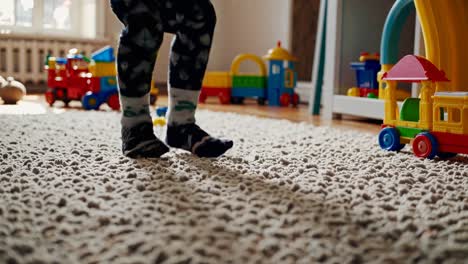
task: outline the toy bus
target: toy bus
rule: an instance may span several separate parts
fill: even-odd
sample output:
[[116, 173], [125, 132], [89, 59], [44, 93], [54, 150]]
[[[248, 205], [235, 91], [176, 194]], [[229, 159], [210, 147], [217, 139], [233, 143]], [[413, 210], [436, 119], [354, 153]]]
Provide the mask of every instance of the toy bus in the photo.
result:
[[[436, 84], [440, 82], [448, 82], [444, 72], [440, 70], [427, 59], [412, 55], [408, 55], [403, 58], [389, 71], [384, 74], [382, 79], [385, 83], [385, 114], [384, 123], [378, 137], [380, 148], [391, 151], [399, 151], [407, 144], [411, 144], [414, 154], [418, 157], [432, 159], [437, 156], [441, 158], [449, 158], [461, 154], [468, 154], [468, 92], [446, 91], [436, 91]], [[397, 82], [417, 82], [422, 84], [420, 98], [408, 98], [404, 101], [400, 111], [397, 110], [396, 94]]]

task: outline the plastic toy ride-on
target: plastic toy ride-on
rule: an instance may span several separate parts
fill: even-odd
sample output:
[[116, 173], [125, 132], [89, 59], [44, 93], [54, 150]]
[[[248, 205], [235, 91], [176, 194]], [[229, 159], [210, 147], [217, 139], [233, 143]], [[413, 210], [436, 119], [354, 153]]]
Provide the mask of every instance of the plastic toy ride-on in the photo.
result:
[[82, 105], [84, 109], [89, 110], [96, 110], [105, 102], [114, 110], [120, 110], [119, 94], [116, 92], [117, 88], [116, 81], [115, 77], [102, 77], [100, 78], [93, 78], [90, 84], [90, 90], [83, 96], [82, 100]]
[[[446, 77], [444, 72], [440, 70], [427, 59], [411, 55], [407, 55], [402, 59], [389, 71], [384, 74], [382, 80], [386, 83], [385, 94], [385, 118], [378, 138], [381, 148], [390, 151], [399, 151], [407, 144], [411, 143], [414, 154], [418, 157], [431, 159], [438, 155], [441, 159], [455, 156], [459, 153], [468, 154], [468, 92], [446, 91], [436, 91], [436, 83], [449, 81]], [[404, 102], [399, 113], [396, 100], [397, 81], [422, 83], [420, 98], [407, 98]]]
[[92, 61], [80, 53], [77, 49], [70, 50], [66, 58], [47, 57], [46, 68], [48, 75], [48, 84], [49, 88], [45, 95], [47, 103], [51, 106], [60, 99], [67, 106], [70, 101], [74, 100], [78, 100], [82, 102], [82, 106], [87, 110], [98, 110], [101, 104], [106, 103], [114, 110], [119, 110], [120, 106], [117, 88], [115, 64], [115, 58], [113, 54], [113, 48], [108, 46], [92, 54]]
[[88, 70], [88, 63], [84, 60], [84, 56], [80, 54], [77, 54], [77, 50], [71, 50], [66, 59], [64, 58], [48, 57], [46, 61], [46, 69], [48, 73], [48, 84], [49, 88], [45, 95], [47, 103], [51, 106], [58, 100], [63, 101], [66, 106], [73, 100], [81, 100], [89, 89], [89, 84], [91, 81], [91, 76]]
[[91, 58], [91, 62], [89, 66], [89, 70], [92, 75], [92, 80], [89, 84], [89, 90], [82, 99], [82, 104], [85, 109], [90, 110], [95, 110], [99, 109], [100, 105], [106, 102], [113, 110], [119, 110], [120, 108], [116, 76], [116, 70], [114, 52], [113, 47], [107, 46], [93, 53]]
[[199, 102], [204, 103], [209, 96], [217, 96], [221, 104], [229, 104], [231, 101], [231, 85], [232, 83], [231, 78], [231, 74], [228, 72], [206, 72], [205, 76], [203, 80], [202, 89], [199, 98]]
[[295, 91], [297, 84], [297, 73], [295, 69], [297, 58], [292, 55], [285, 49], [281, 46], [281, 42], [278, 41], [277, 46], [269, 50], [267, 56], [266, 54], [263, 58], [268, 61], [268, 98], [267, 98], [269, 106], [281, 106], [286, 107], [290, 105], [297, 106], [300, 100], [299, 96]]
[[[232, 85], [231, 98], [231, 102], [235, 104], [239, 104], [243, 103], [245, 98], [252, 98], [256, 99], [259, 105], [264, 105], [267, 99], [267, 70], [265, 64], [261, 58], [253, 54], [241, 54], [236, 56], [231, 65]], [[257, 66], [259, 73], [246, 73], [240, 72], [240, 66], [245, 61], [249, 61], [253, 63]]]
[[381, 69], [380, 60], [380, 54], [371, 54], [364, 52], [362, 52], [358, 62], [351, 63], [351, 68], [356, 71], [356, 77], [357, 87], [349, 88], [347, 95], [350, 96], [363, 97], [374, 98], [378, 98], [379, 84], [377, 78], [378, 73]]
[[[281, 47], [281, 42], [278, 42], [277, 46], [269, 51], [267, 55], [263, 57], [268, 63], [266, 65], [262, 58], [256, 55], [252, 54], [240, 54], [232, 61], [230, 72], [206, 72], [199, 98], [199, 102], [204, 103], [209, 96], [217, 96], [221, 104], [227, 104], [231, 103], [238, 104], [242, 104], [245, 98], [251, 98], [256, 99], [258, 104], [263, 105], [267, 102], [271, 106], [297, 106], [299, 103], [299, 97], [295, 90], [297, 83], [297, 73], [295, 70], [295, 62], [298, 60], [285, 49]], [[244, 61], [248, 61], [252, 62], [258, 66], [259, 73], [248, 73], [240, 72], [240, 66]]]

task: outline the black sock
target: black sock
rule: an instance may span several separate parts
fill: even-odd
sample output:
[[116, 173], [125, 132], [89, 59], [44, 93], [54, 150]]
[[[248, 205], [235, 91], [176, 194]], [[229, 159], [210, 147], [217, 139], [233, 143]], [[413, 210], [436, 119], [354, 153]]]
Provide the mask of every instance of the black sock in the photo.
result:
[[169, 148], [160, 140], [154, 135], [153, 131], [153, 127], [152, 123], [144, 122], [131, 127], [122, 127], [122, 150], [124, 155], [133, 158], [158, 158], [169, 151]]
[[225, 140], [219, 139], [212, 137], [195, 124], [185, 124], [183, 125], [168, 125], [167, 130], [166, 142], [169, 146], [186, 150], [200, 157], [218, 157], [225, 153], [228, 149], [232, 148], [233, 144], [232, 140]]

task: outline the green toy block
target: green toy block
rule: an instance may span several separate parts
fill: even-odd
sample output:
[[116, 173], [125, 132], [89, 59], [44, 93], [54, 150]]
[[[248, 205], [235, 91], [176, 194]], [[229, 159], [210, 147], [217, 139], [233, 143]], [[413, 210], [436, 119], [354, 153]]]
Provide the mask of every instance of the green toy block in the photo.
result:
[[265, 88], [267, 83], [267, 78], [263, 76], [252, 76], [244, 75], [246, 76], [241, 76], [237, 75], [239, 76], [234, 76], [232, 77], [233, 83], [233, 87], [238, 88]]
[[405, 121], [407, 121], [418, 122], [420, 118], [419, 114], [420, 100], [419, 98], [407, 98], [403, 103], [401, 110], [400, 116], [400, 120]]
[[402, 127], [396, 127], [401, 137], [411, 138], [415, 138], [419, 133], [426, 131], [426, 130], [414, 128]]

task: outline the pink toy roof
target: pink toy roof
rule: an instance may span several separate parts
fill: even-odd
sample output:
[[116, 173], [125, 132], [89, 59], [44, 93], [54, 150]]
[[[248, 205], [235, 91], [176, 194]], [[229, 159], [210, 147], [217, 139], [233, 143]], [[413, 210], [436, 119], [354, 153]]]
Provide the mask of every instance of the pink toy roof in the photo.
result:
[[439, 70], [435, 65], [425, 58], [413, 55], [406, 55], [389, 71], [384, 74], [382, 80], [389, 80], [409, 82], [419, 82], [424, 81], [443, 82], [447, 82], [449, 81], [445, 75], [444, 71]]

